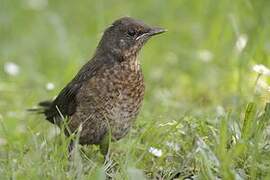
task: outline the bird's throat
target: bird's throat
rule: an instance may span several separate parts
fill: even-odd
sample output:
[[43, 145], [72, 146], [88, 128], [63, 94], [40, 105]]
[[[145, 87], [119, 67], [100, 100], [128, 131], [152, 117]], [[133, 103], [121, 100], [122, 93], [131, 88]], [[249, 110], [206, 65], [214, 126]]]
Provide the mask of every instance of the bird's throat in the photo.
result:
[[121, 63], [123, 68], [133, 72], [137, 72], [140, 71], [140, 63], [137, 57], [138, 56], [134, 56], [132, 57], [127, 58], [122, 62]]

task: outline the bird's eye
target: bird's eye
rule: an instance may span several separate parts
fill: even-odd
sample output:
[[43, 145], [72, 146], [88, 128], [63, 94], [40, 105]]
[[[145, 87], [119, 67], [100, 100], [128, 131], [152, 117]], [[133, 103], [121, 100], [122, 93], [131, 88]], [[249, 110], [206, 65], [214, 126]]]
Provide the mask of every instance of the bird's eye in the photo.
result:
[[133, 35], [134, 37], [136, 33], [134, 29], [129, 29], [128, 31], [128, 35], [133, 37]]

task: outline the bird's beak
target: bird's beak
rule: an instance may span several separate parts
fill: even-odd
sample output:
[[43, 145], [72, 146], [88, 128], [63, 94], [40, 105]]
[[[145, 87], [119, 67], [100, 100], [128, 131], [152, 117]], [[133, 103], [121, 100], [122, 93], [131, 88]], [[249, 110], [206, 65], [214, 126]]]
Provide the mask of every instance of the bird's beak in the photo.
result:
[[157, 35], [163, 33], [167, 31], [167, 29], [156, 27], [155, 27], [151, 28], [151, 29], [148, 33], [147, 32], [148, 36], [152, 36]]
[[162, 28], [156, 27], [151, 28], [148, 32], [147, 32], [136, 38], [136, 40], [146, 40], [150, 38], [152, 36], [160, 34], [166, 32], [167, 30]]

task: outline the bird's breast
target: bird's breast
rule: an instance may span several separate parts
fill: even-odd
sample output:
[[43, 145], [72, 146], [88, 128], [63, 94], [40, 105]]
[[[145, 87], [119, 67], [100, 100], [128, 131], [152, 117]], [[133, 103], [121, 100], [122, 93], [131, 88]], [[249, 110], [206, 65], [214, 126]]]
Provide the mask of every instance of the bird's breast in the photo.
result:
[[104, 106], [106, 113], [111, 125], [113, 137], [116, 139], [119, 139], [126, 134], [139, 112], [139, 110], [142, 104], [145, 89], [142, 71], [138, 62], [135, 61], [131, 63], [129, 62], [124, 62], [113, 67], [107, 71], [107, 75], [104, 75], [109, 79], [105, 80], [109, 83], [104, 83], [104, 85], [107, 86], [105, 92], [108, 95], [103, 95], [108, 98]]

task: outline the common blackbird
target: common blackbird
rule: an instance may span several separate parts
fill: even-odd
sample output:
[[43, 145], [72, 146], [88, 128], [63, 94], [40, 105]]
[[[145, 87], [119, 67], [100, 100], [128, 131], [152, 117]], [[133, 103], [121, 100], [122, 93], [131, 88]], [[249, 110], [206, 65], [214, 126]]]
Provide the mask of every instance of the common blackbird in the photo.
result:
[[[108, 150], [108, 143], [104, 143], [109, 137], [113, 140], [118, 140], [127, 134], [131, 127], [138, 113], [143, 101], [145, 88], [141, 67], [138, 58], [138, 54], [140, 50], [150, 37], [165, 32], [164, 28], [152, 27], [139, 20], [136, 20], [129, 17], [124, 17], [117, 20], [106, 29], [97, 47], [93, 58], [83, 66], [74, 78], [67, 84], [53, 101], [45, 101], [39, 103], [39, 111], [45, 114], [47, 120], [52, 123], [61, 126], [66, 118], [66, 122], [65, 133], [67, 137], [74, 133], [78, 132], [79, 136], [79, 143], [83, 145], [88, 144], [99, 144], [102, 153], [105, 155]], [[74, 145], [71, 142], [70, 151]]]

